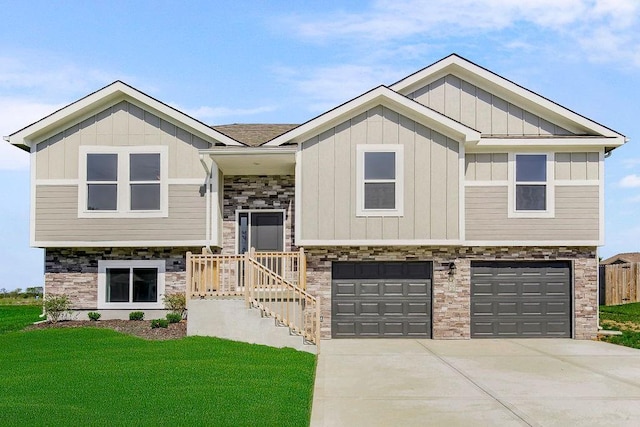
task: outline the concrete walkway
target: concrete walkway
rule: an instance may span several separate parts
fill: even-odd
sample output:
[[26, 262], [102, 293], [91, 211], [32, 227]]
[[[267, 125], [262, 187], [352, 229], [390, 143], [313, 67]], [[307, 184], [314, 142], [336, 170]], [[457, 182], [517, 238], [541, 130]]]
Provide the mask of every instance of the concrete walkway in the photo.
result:
[[564, 426], [640, 426], [640, 351], [600, 342], [557, 339], [525, 340], [472, 340], [458, 341], [361, 339], [322, 341], [315, 386], [311, 426]]

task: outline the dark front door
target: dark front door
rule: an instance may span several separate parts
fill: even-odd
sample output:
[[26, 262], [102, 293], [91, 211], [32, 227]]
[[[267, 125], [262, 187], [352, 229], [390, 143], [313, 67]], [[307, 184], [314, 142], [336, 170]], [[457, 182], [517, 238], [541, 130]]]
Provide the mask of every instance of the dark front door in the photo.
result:
[[239, 253], [245, 253], [252, 247], [259, 252], [280, 252], [284, 250], [284, 213], [279, 211], [273, 212], [263, 212], [253, 211], [251, 212], [240, 212], [238, 219]]

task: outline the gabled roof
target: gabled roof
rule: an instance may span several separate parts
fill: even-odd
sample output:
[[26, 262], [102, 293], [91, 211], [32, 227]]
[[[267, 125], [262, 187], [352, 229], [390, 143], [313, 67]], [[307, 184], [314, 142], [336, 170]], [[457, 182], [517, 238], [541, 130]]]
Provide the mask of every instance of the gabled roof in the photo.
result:
[[379, 86], [327, 112], [320, 115], [264, 144], [266, 146], [277, 146], [285, 144], [300, 143], [341, 123], [349, 118], [359, 114], [379, 105], [387, 107], [411, 119], [443, 134], [463, 142], [476, 142], [480, 140], [480, 132], [445, 116], [384, 86]]
[[123, 100], [129, 101], [146, 110], [212, 143], [217, 142], [227, 145], [241, 146], [242, 144], [234, 139], [215, 130], [196, 119], [120, 81], [116, 81], [60, 109], [38, 121], [8, 136], [5, 140], [28, 151], [32, 144], [36, 144], [55, 134], [62, 129], [70, 126], [86, 118]]
[[612, 148], [622, 145], [626, 142], [625, 136], [613, 130], [583, 116], [484, 68], [470, 61], [455, 54], [452, 54], [391, 85], [391, 89], [403, 95], [407, 95], [447, 75], [452, 74], [512, 103], [563, 127], [577, 135], [597, 135], [612, 139], [606, 146]]
[[261, 145], [266, 142], [298, 126], [297, 124], [228, 124], [224, 125], [215, 125], [210, 127], [246, 145], [255, 147]]
[[620, 264], [633, 263], [640, 263], [640, 252], [633, 252], [631, 253], [620, 253], [604, 260], [599, 263], [602, 265]]

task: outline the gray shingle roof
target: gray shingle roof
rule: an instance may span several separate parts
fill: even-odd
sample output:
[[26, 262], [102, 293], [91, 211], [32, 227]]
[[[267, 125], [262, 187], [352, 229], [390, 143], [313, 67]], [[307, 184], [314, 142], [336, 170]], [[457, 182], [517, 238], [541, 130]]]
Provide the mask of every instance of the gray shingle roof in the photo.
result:
[[217, 125], [211, 126], [213, 129], [223, 134], [247, 145], [252, 146], [258, 146], [298, 126], [297, 124], [229, 124], [225, 125]]

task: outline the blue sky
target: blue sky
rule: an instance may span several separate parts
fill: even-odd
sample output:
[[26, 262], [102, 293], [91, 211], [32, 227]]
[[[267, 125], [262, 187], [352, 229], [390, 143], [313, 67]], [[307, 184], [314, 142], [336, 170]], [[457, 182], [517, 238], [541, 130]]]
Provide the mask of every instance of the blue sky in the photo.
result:
[[[389, 84], [454, 52], [629, 137], [630, 142], [606, 160], [606, 245], [600, 249], [600, 256], [640, 250], [640, 37], [640, 3], [636, 0], [458, 0], [454, 8], [449, 0], [332, 1], [314, 2], [245, 1], [64, 1], [0, 1], [4, 24], [0, 28], [0, 136], [8, 135], [51, 112], [115, 80], [121, 80], [209, 124], [240, 123], [300, 123], [380, 84]], [[40, 285], [43, 281], [43, 250], [28, 248], [28, 154], [0, 142], [0, 194], [4, 203], [0, 212], [0, 289]]]

